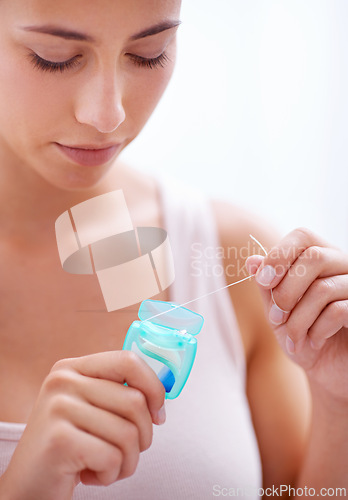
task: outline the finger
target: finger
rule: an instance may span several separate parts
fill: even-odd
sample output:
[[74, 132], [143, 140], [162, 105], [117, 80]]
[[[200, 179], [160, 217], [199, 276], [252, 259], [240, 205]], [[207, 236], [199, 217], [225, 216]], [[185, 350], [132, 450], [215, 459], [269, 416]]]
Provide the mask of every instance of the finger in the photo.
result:
[[[275, 302], [273, 295], [273, 291], [265, 289], [261, 286], [260, 290], [265, 310], [266, 315], [268, 315], [271, 323], [276, 326], [282, 324], [288, 317], [290, 313], [288, 311], [280, 309]], [[251, 276], [255, 274], [258, 268], [264, 260], [265, 256], [256, 255], [252, 255], [247, 259], [246, 264], [248, 271]]]
[[[252, 277], [257, 271], [257, 270], [263, 261], [265, 257], [260, 255], [255, 254], [248, 257], [246, 263], [247, 270]], [[266, 289], [263, 287], [258, 287], [259, 291], [261, 295], [265, 310], [266, 314], [268, 313], [270, 305], [273, 301], [272, 302], [272, 297], [271, 290]]]
[[89, 469], [84, 469], [80, 474], [80, 482], [84, 484], [89, 486], [93, 485], [98, 486], [106, 486], [116, 481], [119, 477], [118, 476], [115, 480], [109, 479], [112, 478], [112, 472], [106, 471], [96, 472]]
[[86, 400], [95, 406], [106, 410], [120, 416], [128, 421], [132, 422], [139, 430], [140, 441], [139, 439], [140, 452], [148, 449], [152, 441], [152, 421], [147, 404], [145, 395], [140, 391], [131, 387], [117, 384], [111, 388], [103, 386], [105, 384], [109, 385], [110, 381], [102, 381], [101, 387], [97, 380], [97, 384], [92, 378], [92, 383], [94, 387], [84, 381], [85, 388], [84, 393]]
[[97, 477], [95, 472], [91, 470], [87, 469], [84, 469], [80, 474], [80, 482], [86, 485], [91, 485], [102, 486], [101, 482]]
[[98, 408], [105, 410], [121, 417], [133, 423], [139, 429], [140, 443], [140, 451], [143, 451], [150, 446], [152, 439], [152, 421], [144, 394], [137, 389], [107, 380], [99, 379], [95, 379], [83, 376], [71, 370], [60, 370], [56, 372], [55, 377], [59, 377], [65, 393], [76, 396], [81, 399]]
[[291, 315], [286, 324], [287, 334], [293, 342], [297, 352], [303, 345], [308, 332], [317, 319], [330, 304], [347, 298], [348, 294], [348, 275], [342, 275], [329, 278], [322, 278], [315, 280], [292, 311]]
[[[269, 320], [272, 324], [273, 328], [282, 324], [287, 320], [290, 314], [290, 311], [284, 310], [279, 308], [276, 303], [274, 297], [273, 291], [271, 288], [270, 290], [263, 287], [259, 287], [264, 307], [266, 317], [268, 316]], [[265, 258], [264, 256], [257, 255], [253, 255], [247, 258], [246, 264], [248, 271], [251, 276], [254, 276], [257, 270]]]
[[273, 288], [279, 284], [290, 267], [301, 254], [308, 248], [314, 246], [330, 246], [323, 240], [307, 229], [300, 228], [293, 231], [283, 238], [278, 245], [274, 246], [265, 258], [259, 268], [256, 275], [256, 281], [261, 285], [269, 288]]
[[246, 261], [246, 266], [248, 271], [250, 275], [254, 275], [257, 271], [258, 269], [265, 257], [261, 255], [252, 255], [248, 257]]
[[86, 377], [72, 370], [66, 369], [59, 369], [50, 374], [49, 378], [50, 390], [59, 393], [63, 393], [73, 395], [97, 407], [118, 415], [132, 422], [139, 428], [140, 434], [140, 446], [142, 452], [150, 446], [152, 437], [152, 422], [145, 396], [141, 391], [125, 385], [106, 380]]
[[65, 368], [72, 369], [87, 377], [109, 380], [123, 384], [125, 383], [129, 386], [139, 390], [145, 395], [148, 407], [152, 416], [154, 423], [158, 424], [163, 423], [163, 412], [162, 408], [164, 404], [165, 390], [162, 384], [153, 370], [141, 358], [131, 351], [125, 351], [111, 351], [94, 354], [77, 358], [72, 358], [61, 360], [54, 365], [53, 370]]
[[140, 447], [139, 430], [135, 425], [119, 416], [88, 404], [83, 401], [71, 396], [61, 394], [56, 396], [52, 411], [55, 417], [62, 418], [75, 425], [78, 429], [82, 430], [107, 442], [120, 449], [122, 454], [122, 463], [119, 472], [119, 477], [128, 477], [135, 472], [139, 457]]
[[282, 280], [273, 290], [274, 299], [279, 308], [286, 311], [291, 311], [299, 300], [317, 278], [327, 278], [331, 276], [340, 275], [348, 272], [348, 256], [337, 250], [332, 248], [316, 247], [310, 247], [305, 250], [292, 265]]
[[[328, 305], [309, 330], [308, 335], [312, 348], [320, 350], [324, 345], [328, 339], [332, 337], [336, 334], [343, 328], [348, 328], [348, 300], [335, 301]], [[343, 334], [347, 335], [345, 331]]]
[[[75, 474], [86, 469], [93, 470], [96, 474], [96, 479], [100, 485], [108, 485], [118, 480], [123, 458], [121, 450], [107, 442], [102, 440], [95, 436], [78, 429], [68, 422], [60, 422], [58, 431], [56, 428], [54, 437], [48, 440], [49, 446], [53, 446], [55, 454], [55, 458], [61, 462], [62, 456], [65, 462], [57, 464], [61, 469], [68, 474]], [[67, 456], [69, 458], [67, 463]]]

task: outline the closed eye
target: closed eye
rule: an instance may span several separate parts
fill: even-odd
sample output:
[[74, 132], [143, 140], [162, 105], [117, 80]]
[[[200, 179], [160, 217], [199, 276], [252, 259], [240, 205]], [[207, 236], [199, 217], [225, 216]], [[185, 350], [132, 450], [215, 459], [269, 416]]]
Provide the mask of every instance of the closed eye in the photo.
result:
[[169, 60], [169, 59], [165, 52], [164, 52], [155, 58], [146, 58], [139, 56], [138, 56], [131, 54], [127, 54], [136, 66], [152, 69], [159, 67], [164, 67]]
[[63, 72], [78, 65], [79, 63], [79, 59], [83, 56], [77, 55], [66, 61], [60, 62], [49, 61], [40, 57], [35, 53], [30, 53], [29, 55], [34, 67], [40, 70], [48, 72]]
[[[30, 53], [29, 56], [31, 61], [35, 68], [45, 72], [63, 72], [79, 65], [79, 59], [83, 56], [79, 55], [75, 56], [66, 61], [59, 62], [51, 61], [45, 59], [39, 56], [35, 53]], [[132, 61], [136, 66], [150, 69], [154, 69], [158, 67], [164, 67], [169, 60], [169, 59], [165, 52], [164, 52], [157, 57], [153, 58], [146, 58], [139, 56], [131, 54], [126, 54]]]

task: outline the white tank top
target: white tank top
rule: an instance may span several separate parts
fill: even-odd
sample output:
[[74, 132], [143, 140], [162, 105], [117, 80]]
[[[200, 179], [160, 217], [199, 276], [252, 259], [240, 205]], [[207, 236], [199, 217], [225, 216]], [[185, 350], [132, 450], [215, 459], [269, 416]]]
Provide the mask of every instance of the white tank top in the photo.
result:
[[[72, 500], [204, 500], [228, 494], [236, 496], [239, 487], [239, 496], [258, 498], [257, 491], [262, 485], [261, 462], [245, 391], [245, 360], [238, 327], [227, 289], [194, 302], [187, 306], [204, 316], [204, 326], [197, 338], [198, 344], [196, 358], [187, 384], [177, 399], [166, 401], [167, 420], [163, 426], [155, 426], [152, 446], [142, 454], [135, 474], [108, 487], [100, 487], [77, 485]], [[174, 256], [175, 268], [175, 280], [170, 289], [170, 300], [180, 303], [199, 297], [224, 286], [223, 265], [220, 259], [218, 237], [209, 202], [200, 194], [177, 183], [171, 179], [160, 176], [158, 183], [164, 218]], [[0, 423], [0, 475], [5, 471], [26, 424]]]

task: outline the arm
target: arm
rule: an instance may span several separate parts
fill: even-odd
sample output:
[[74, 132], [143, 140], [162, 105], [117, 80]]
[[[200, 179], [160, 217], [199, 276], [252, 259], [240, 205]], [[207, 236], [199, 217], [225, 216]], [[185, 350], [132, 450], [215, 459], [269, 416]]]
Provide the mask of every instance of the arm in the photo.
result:
[[[290, 265], [294, 269], [294, 263], [283, 263], [284, 274], [264, 290], [254, 280], [229, 289], [245, 343], [248, 368], [248, 383], [247, 390], [255, 429], [259, 444], [263, 468], [264, 487], [283, 485], [312, 488], [320, 495], [320, 488], [341, 487], [347, 487], [347, 413], [347, 332], [339, 329], [347, 322], [345, 313], [346, 309], [341, 300], [336, 315], [329, 312], [338, 305], [327, 307], [339, 292], [341, 298], [348, 297], [347, 288], [334, 282], [331, 287], [321, 283], [320, 276], [348, 272], [347, 259], [327, 248], [315, 262], [310, 258], [306, 264], [306, 276], [301, 279], [294, 272], [296, 280], [288, 283], [284, 278]], [[236, 209], [229, 208], [230, 217], [226, 217], [228, 206], [221, 208], [215, 207], [222, 242], [224, 246], [236, 245], [239, 249], [246, 245], [250, 233], [257, 237], [269, 250], [275, 242], [273, 235], [258, 228], [266, 226], [245, 213], [236, 215]], [[291, 313], [286, 316], [282, 325], [275, 325], [269, 322], [268, 315], [273, 302], [270, 295], [271, 287], [277, 304]], [[255, 257], [253, 273], [267, 263], [271, 257]], [[305, 245], [303, 241], [295, 244], [298, 258], [304, 248], [317, 243], [312, 240]], [[273, 255], [273, 265], [279, 264], [279, 255], [286, 244], [286, 238]], [[298, 353], [288, 352], [286, 337], [292, 338]], [[316, 350], [309, 344], [308, 333], [316, 344]], [[323, 285], [330, 289], [323, 301]], [[333, 337], [329, 346], [323, 346], [329, 336]], [[305, 231], [305, 237], [313, 238], [312, 233]], [[300, 349], [301, 345], [307, 337], [306, 348]], [[309, 302], [307, 291], [312, 290]], [[324, 316], [320, 314], [323, 309], [327, 312]], [[290, 496], [296, 497], [294, 489]], [[252, 306], [254, 314], [249, 314]], [[302, 233], [294, 231], [295, 236]], [[249, 311], [247, 317], [243, 311]]]
[[[230, 297], [236, 314], [244, 345], [247, 365], [247, 395], [260, 452], [263, 472], [263, 488], [278, 487], [282, 484], [295, 486], [295, 480], [302, 460], [309, 428], [310, 412], [310, 397], [307, 381], [304, 372], [285, 355], [276, 340], [272, 330], [265, 316], [263, 302], [256, 281], [252, 279], [229, 289]], [[226, 203], [217, 202], [213, 205], [219, 232], [221, 245], [225, 248], [237, 248], [238, 252], [225, 252], [225, 255], [241, 255], [238, 263], [227, 259], [224, 265], [230, 269], [245, 269], [245, 274], [238, 276], [225, 276], [228, 284], [248, 275], [245, 266], [250, 244], [250, 233], [261, 241], [269, 249], [276, 239], [272, 230], [268, 231], [259, 228], [267, 227], [263, 221], [257, 220], [254, 216]]]
[[126, 351], [110, 351], [80, 357], [61, 360], [56, 363], [44, 381], [22, 437], [17, 446], [7, 469], [0, 480], [0, 497], [4, 500], [70, 500], [75, 487], [80, 481], [87, 485], [108, 485], [135, 473], [140, 453], [152, 444], [152, 423], [163, 423], [164, 415], [161, 410], [165, 396], [163, 386], [151, 368], [133, 353]]
[[331, 398], [324, 398], [320, 391], [316, 390], [313, 386], [312, 390], [313, 400], [313, 415], [309, 442], [302, 468], [299, 472], [297, 486], [302, 487], [314, 488], [316, 492], [320, 492], [321, 488], [330, 489], [330, 496], [336, 498], [348, 496], [348, 425], [347, 421], [348, 409], [347, 405], [338, 402], [334, 403]]
[[[348, 255], [335, 248], [307, 229], [300, 228], [293, 231], [287, 235], [263, 257], [256, 256], [248, 259], [248, 270], [257, 271], [255, 279], [259, 285], [266, 313], [276, 337], [284, 352], [306, 372], [312, 397], [312, 415], [308, 446], [305, 452], [304, 460], [298, 472], [296, 484], [298, 488], [312, 488], [312, 495], [321, 496], [346, 496], [348, 488], [347, 461], [347, 438], [348, 424], [345, 416], [348, 410], [348, 279]], [[294, 498], [301, 497], [303, 492], [291, 491]], [[261, 272], [268, 265], [266, 276]], [[271, 314], [276, 310], [276, 318]], [[328, 488], [333, 488], [328, 495]]]

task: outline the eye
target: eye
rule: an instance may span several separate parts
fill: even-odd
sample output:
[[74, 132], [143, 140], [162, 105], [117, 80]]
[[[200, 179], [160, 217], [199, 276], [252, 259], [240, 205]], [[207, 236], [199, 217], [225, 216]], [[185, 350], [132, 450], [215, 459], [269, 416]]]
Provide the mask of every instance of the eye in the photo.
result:
[[[39, 56], [35, 53], [30, 53], [29, 56], [34, 67], [42, 71], [51, 72], [63, 72], [79, 65], [79, 60], [82, 56], [78, 55], [66, 61], [61, 62], [57, 62], [46, 60]], [[136, 66], [150, 69], [154, 69], [158, 67], [164, 67], [170, 60], [164, 51], [162, 54], [155, 58], [146, 58], [139, 56], [131, 54], [127, 54]]]
[[35, 53], [30, 53], [29, 56], [35, 68], [43, 71], [52, 72], [63, 72], [78, 65], [79, 64], [79, 60], [82, 56], [78, 55], [66, 61], [60, 62], [55, 62], [44, 59], [39, 56]]
[[166, 63], [168, 63], [170, 60], [164, 51], [162, 54], [155, 58], [146, 58], [139, 56], [138, 56], [131, 54], [127, 54], [135, 65], [141, 67], [152, 69], [159, 67], [165, 67]]

